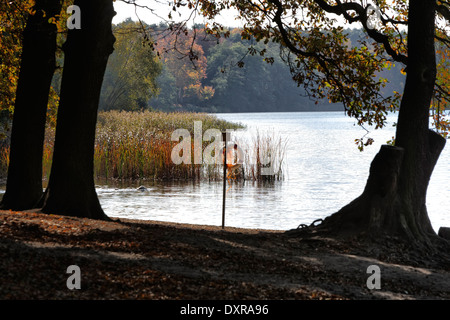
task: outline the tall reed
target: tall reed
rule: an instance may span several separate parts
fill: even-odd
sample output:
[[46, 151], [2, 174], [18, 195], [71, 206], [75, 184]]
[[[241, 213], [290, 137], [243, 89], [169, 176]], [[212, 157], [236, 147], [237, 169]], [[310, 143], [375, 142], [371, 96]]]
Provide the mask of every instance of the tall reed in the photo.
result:
[[[117, 179], [129, 179], [133, 180], [140, 179], [169, 180], [198, 180], [205, 177], [204, 165], [194, 164], [174, 164], [171, 157], [173, 148], [177, 145], [178, 141], [171, 141], [171, 133], [178, 129], [187, 129], [194, 139], [194, 121], [201, 121], [202, 129], [202, 135], [208, 129], [217, 129], [222, 130], [243, 128], [240, 124], [229, 123], [211, 115], [200, 113], [170, 113], [145, 111], [141, 112], [110, 111], [100, 113], [98, 119], [95, 153], [95, 173], [97, 177]], [[191, 140], [191, 155], [194, 155], [194, 144]]]
[[[45, 138], [44, 142], [43, 153], [42, 167], [43, 173], [43, 181], [48, 180], [50, 173], [53, 152], [54, 138], [54, 128], [46, 128]], [[6, 180], [7, 174], [10, 158], [10, 138], [6, 137], [4, 140], [0, 141], [0, 180]]]
[[[95, 178], [101, 180], [199, 180], [203, 179], [212, 180], [222, 180], [223, 168], [222, 163], [208, 164], [193, 164], [194, 150], [194, 121], [201, 121], [202, 129], [202, 135], [207, 129], [232, 130], [244, 129], [243, 125], [224, 121], [212, 115], [201, 113], [168, 113], [153, 111], [130, 112], [120, 111], [99, 112], [97, 126], [94, 156], [94, 170]], [[235, 139], [244, 154], [244, 162], [240, 168], [234, 172], [233, 177], [239, 179], [262, 181], [283, 180], [285, 167], [286, 141], [274, 134], [257, 132], [253, 139], [245, 139], [241, 137]], [[172, 132], [178, 129], [187, 129], [192, 136], [191, 147], [192, 164], [174, 164], [172, 160], [172, 150], [179, 142], [171, 140]], [[55, 129], [47, 128], [44, 146], [43, 159], [43, 179], [47, 180], [50, 174], [52, 159]], [[0, 148], [0, 176], [6, 179], [9, 160], [9, 144], [4, 142]], [[210, 142], [205, 141], [202, 146], [203, 151]]]
[[265, 132], [261, 133], [258, 129], [253, 135], [247, 134], [243, 137], [236, 138], [243, 151], [244, 157], [244, 164], [238, 177], [254, 181], [279, 181], [285, 179], [285, 171], [287, 170], [286, 155], [288, 141], [274, 132]]

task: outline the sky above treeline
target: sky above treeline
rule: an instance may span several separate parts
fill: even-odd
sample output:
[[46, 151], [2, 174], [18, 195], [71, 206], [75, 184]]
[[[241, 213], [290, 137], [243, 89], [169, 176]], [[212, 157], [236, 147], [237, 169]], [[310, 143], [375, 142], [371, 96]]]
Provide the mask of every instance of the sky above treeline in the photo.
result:
[[[200, 14], [192, 14], [192, 11], [186, 8], [180, 7], [177, 12], [172, 11], [174, 1], [168, 0], [127, 0], [125, 1], [137, 3], [136, 5], [124, 2], [121, 0], [115, 0], [114, 5], [116, 15], [113, 20], [113, 24], [117, 24], [129, 18], [135, 21], [141, 20], [149, 25], [175, 21], [178, 22], [188, 20], [188, 26], [191, 26], [195, 24], [201, 24], [212, 23], [209, 21]], [[226, 27], [233, 28], [239, 28], [244, 26], [243, 21], [236, 17], [239, 17], [238, 11], [234, 9], [223, 10], [220, 15], [216, 16], [213, 21], [221, 24]], [[350, 29], [357, 28], [361, 28], [361, 24], [357, 23], [349, 24], [342, 18], [336, 15], [332, 15], [337, 22], [336, 26], [342, 26]], [[169, 19], [169, 13], [172, 15], [172, 19]]]
[[[179, 11], [183, 14], [173, 13], [172, 8], [171, 1], [138, 0], [135, 1], [138, 6], [126, 3], [119, 0], [114, 1], [114, 7], [117, 14], [116, 15], [113, 20], [114, 25], [130, 18], [135, 21], [140, 19], [148, 24], [158, 24], [161, 22], [165, 22], [169, 21], [168, 15], [172, 12], [172, 17], [175, 21], [187, 19], [191, 12], [183, 8]], [[242, 26], [242, 22], [235, 18], [238, 12], [234, 10], [229, 10], [223, 13], [214, 20], [228, 27], [238, 27]], [[191, 18], [191, 24], [195, 23], [202, 24], [208, 22], [201, 16], [197, 15]]]

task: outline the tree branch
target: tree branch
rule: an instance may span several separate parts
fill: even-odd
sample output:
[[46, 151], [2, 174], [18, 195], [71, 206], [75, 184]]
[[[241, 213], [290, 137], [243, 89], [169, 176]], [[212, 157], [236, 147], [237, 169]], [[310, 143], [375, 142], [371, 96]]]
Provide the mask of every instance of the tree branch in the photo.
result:
[[[378, 43], [382, 44], [387, 52], [395, 61], [400, 62], [407, 65], [407, 56], [400, 53], [391, 46], [389, 39], [389, 37], [369, 27], [367, 23], [368, 22], [367, 9], [360, 4], [351, 2], [347, 3], [341, 3], [340, 0], [336, 0], [337, 4], [335, 5], [330, 5], [324, 0], [315, 0], [313, 1], [321, 7], [326, 12], [344, 16], [345, 19], [351, 23], [357, 21], [361, 22], [365, 30], [370, 37]], [[349, 15], [348, 11], [355, 11], [357, 14], [357, 16], [353, 17]]]
[[442, 4], [438, 4], [436, 8], [437, 12], [443, 16], [446, 20], [450, 22], [450, 11], [448, 7]]
[[276, 0], [269, 0], [270, 3], [274, 4], [277, 8], [277, 10], [273, 19], [273, 21], [277, 26], [279, 30], [286, 47], [294, 53], [305, 57], [311, 57], [315, 55], [312, 53], [308, 53], [296, 47], [291, 41], [288, 33], [284, 26], [282, 21], [281, 16], [283, 12], [283, 7], [280, 1]]
[[[337, 89], [344, 105], [344, 108], [349, 111], [347, 107], [351, 105], [352, 102], [350, 96], [353, 96], [347, 94], [347, 91], [339, 77], [342, 77], [345, 82], [353, 82], [353, 80], [349, 79], [345, 73], [333, 59], [329, 59], [317, 51], [308, 52], [300, 49], [292, 42], [286, 29], [282, 21], [283, 6], [279, 0], [268, 0], [268, 2], [274, 5], [277, 9], [273, 21], [277, 26], [282, 37], [283, 42], [290, 52], [302, 57], [314, 59], [322, 69], [322, 71], [328, 81], [332, 82]], [[339, 75], [335, 75], [330, 68], [335, 67]], [[355, 88], [351, 90], [357, 91]], [[357, 94], [353, 95], [357, 97]]]
[[444, 88], [439, 84], [435, 83], [435, 91], [438, 92], [441, 97], [445, 100], [450, 101], [450, 93]]
[[448, 48], [450, 48], [450, 39], [441, 37], [437, 35], [435, 35], [435, 39], [439, 41]]

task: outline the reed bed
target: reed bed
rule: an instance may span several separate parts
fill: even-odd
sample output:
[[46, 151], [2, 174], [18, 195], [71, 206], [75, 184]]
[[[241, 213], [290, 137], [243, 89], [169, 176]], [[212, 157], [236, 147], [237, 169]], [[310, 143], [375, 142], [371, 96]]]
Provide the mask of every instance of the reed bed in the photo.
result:
[[168, 113], [151, 111], [136, 112], [112, 111], [100, 113], [98, 119], [95, 153], [95, 173], [98, 178], [140, 180], [150, 179], [155, 180], [198, 180], [204, 178], [207, 171], [203, 164], [194, 164], [193, 158], [189, 164], [174, 164], [171, 157], [172, 149], [180, 142], [171, 140], [172, 132], [178, 129], [186, 129], [191, 134], [191, 155], [194, 156], [194, 121], [201, 121], [201, 136], [208, 129], [228, 130], [242, 129], [242, 125], [224, 121], [212, 115], [201, 113]]
[[[51, 166], [52, 162], [53, 151], [54, 141], [54, 128], [47, 128], [45, 136], [43, 152], [43, 181], [48, 180], [50, 173]], [[0, 141], [0, 179], [3, 183], [6, 181], [8, 168], [10, 159], [10, 148], [9, 144], [11, 138], [7, 137]]]
[[6, 179], [9, 162], [9, 145], [3, 143], [0, 149], [0, 176], [2, 180]]
[[251, 175], [254, 180], [283, 180], [286, 169], [286, 153], [288, 141], [277, 135], [274, 132], [270, 133], [262, 134], [258, 131], [253, 140], [253, 146], [248, 150], [249, 158], [253, 153], [253, 158], [257, 160], [251, 165], [246, 167], [248, 171], [247, 175]]
[[[218, 180], [222, 179], [223, 167], [221, 163], [209, 164], [194, 164], [194, 124], [196, 120], [201, 122], [202, 137], [206, 130], [212, 129], [236, 131], [243, 130], [244, 126], [240, 124], [227, 122], [212, 115], [201, 113], [167, 113], [155, 111], [128, 112], [122, 111], [99, 112], [98, 118], [94, 156], [94, 172], [95, 178], [102, 181], [107, 180]], [[282, 180], [284, 176], [286, 141], [272, 134], [259, 132], [251, 139], [236, 138], [235, 142], [239, 145], [244, 154], [244, 164], [233, 174], [233, 178], [237, 180], [269, 181]], [[190, 164], [175, 164], [172, 160], [172, 150], [180, 142], [171, 140], [172, 133], [178, 129], [187, 129], [191, 136], [191, 152], [192, 160]], [[55, 129], [47, 128], [43, 157], [43, 180], [48, 179], [50, 173]], [[9, 145], [5, 142], [0, 149], [0, 173], [5, 179], [9, 160]], [[206, 140], [202, 145], [203, 152], [210, 142]], [[267, 172], [263, 171], [272, 168]]]

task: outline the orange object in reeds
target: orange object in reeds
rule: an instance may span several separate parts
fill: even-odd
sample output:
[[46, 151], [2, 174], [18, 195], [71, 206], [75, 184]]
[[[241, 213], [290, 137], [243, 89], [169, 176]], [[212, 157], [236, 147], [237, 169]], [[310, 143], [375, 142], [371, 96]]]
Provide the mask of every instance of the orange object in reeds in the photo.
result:
[[[168, 113], [152, 111], [131, 112], [119, 111], [99, 112], [98, 118], [94, 156], [94, 174], [96, 179], [141, 180], [145, 179], [154, 180], [222, 180], [222, 164], [174, 164], [172, 160], [172, 150], [177, 143], [171, 140], [171, 134], [177, 129], [187, 129], [194, 138], [194, 121], [201, 121], [203, 133], [209, 129], [217, 129], [221, 131], [228, 129], [242, 129], [243, 125], [226, 122], [212, 115], [201, 113]], [[258, 135], [251, 141], [238, 141], [245, 154], [244, 164], [234, 171], [238, 179], [243, 177], [248, 180], [281, 180], [283, 173], [284, 154], [286, 147], [284, 140], [268, 135]], [[55, 130], [47, 127], [43, 153], [43, 180], [48, 179], [51, 168]], [[9, 161], [9, 145], [5, 142], [0, 149], [0, 178], [6, 178]], [[266, 176], [260, 172], [269, 165], [275, 169], [272, 175]], [[204, 142], [203, 149], [207, 146], [208, 142]], [[195, 153], [191, 150], [192, 158]], [[195, 143], [191, 143], [192, 149]]]
[[174, 164], [171, 158], [172, 150], [177, 143], [170, 140], [172, 132], [180, 128], [189, 130], [194, 135], [194, 121], [202, 121], [203, 131], [213, 127], [220, 130], [241, 128], [243, 126], [226, 122], [211, 115], [200, 113], [169, 113], [149, 111], [136, 112], [112, 111], [99, 113], [98, 120], [95, 153], [95, 174], [97, 178], [128, 179], [185, 180], [195, 180], [203, 178], [208, 171], [200, 165], [182, 164], [178, 165]]

